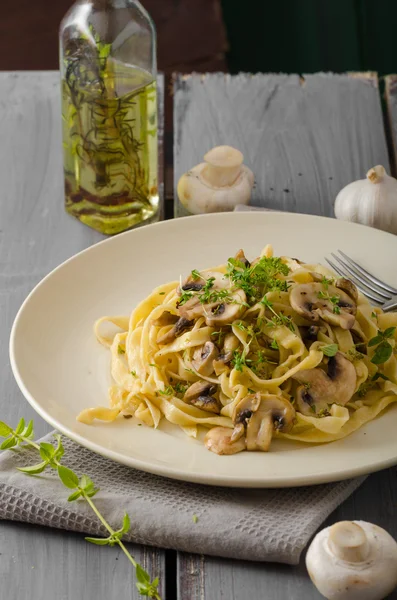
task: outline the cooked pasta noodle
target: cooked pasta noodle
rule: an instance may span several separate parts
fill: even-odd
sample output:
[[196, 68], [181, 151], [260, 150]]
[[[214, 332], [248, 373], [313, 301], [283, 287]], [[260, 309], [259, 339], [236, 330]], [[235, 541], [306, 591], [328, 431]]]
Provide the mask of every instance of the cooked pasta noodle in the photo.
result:
[[[194, 269], [184, 281], [168, 283], [157, 288], [135, 308], [130, 317], [103, 317], [95, 323], [95, 333], [99, 342], [110, 350], [112, 385], [109, 391], [110, 407], [87, 408], [77, 418], [88, 425], [95, 419], [113, 422], [119, 415], [134, 416], [149, 427], [157, 427], [164, 418], [182, 429], [188, 436], [196, 437], [200, 425], [208, 430], [205, 440], [206, 447], [219, 454], [230, 454], [244, 450], [268, 450], [273, 436], [312, 443], [328, 442], [345, 437], [373, 419], [389, 405], [397, 400], [397, 359], [395, 349], [397, 315], [371, 306], [350, 281], [338, 277], [323, 265], [304, 263], [288, 257], [274, 257], [272, 247], [267, 245], [260, 256], [250, 264], [241, 250], [224, 265], [199, 272]], [[110, 335], [104, 331], [110, 323], [118, 330]]]

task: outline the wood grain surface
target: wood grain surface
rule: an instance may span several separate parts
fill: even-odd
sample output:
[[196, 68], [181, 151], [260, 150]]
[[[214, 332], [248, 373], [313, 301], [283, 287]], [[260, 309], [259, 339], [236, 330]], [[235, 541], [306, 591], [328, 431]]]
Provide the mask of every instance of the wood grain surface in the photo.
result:
[[[8, 341], [12, 322], [21, 303], [38, 281], [57, 265], [77, 252], [102, 239], [102, 235], [90, 229], [64, 212], [61, 131], [61, 113], [58, 72], [34, 73], [0, 74], [0, 306], [0, 419], [15, 425], [22, 416], [26, 419], [34, 418], [37, 437], [51, 429], [33, 410], [19, 391], [12, 375], [8, 354]], [[0, 526], [0, 561], [1, 599], [7, 590], [7, 600], [96, 600], [115, 598], [122, 600], [139, 599], [133, 572], [129, 563], [116, 548], [103, 548], [86, 543], [82, 535], [3, 521]], [[165, 587], [165, 551], [132, 546], [132, 550], [136, 558], [152, 573], [160, 576], [163, 598]]]
[[[243, 152], [246, 164], [254, 171], [256, 181], [251, 204], [288, 211], [333, 216], [333, 203], [339, 190], [353, 180], [364, 177], [368, 169], [377, 164], [382, 164], [388, 169], [389, 163], [376, 73], [344, 75], [321, 74], [307, 75], [303, 78], [297, 75], [241, 74], [235, 76], [218, 74], [176, 76], [174, 80], [174, 190], [180, 176], [202, 160], [203, 155], [213, 146], [224, 144], [235, 146]], [[188, 214], [175, 197], [175, 216]]]

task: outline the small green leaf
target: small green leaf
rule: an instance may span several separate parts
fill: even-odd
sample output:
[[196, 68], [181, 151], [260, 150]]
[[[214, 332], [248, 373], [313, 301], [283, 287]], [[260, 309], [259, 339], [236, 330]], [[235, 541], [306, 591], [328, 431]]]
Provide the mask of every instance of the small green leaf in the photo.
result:
[[17, 445], [17, 441], [16, 440], [13, 436], [4, 440], [0, 447], [1, 450], [3, 450], [11, 448]]
[[136, 568], [136, 575], [137, 581], [141, 583], [142, 584], [146, 584], [150, 583], [150, 577], [148, 573], [143, 569], [139, 563], [137, 563]]
[[120, 345], [118, 345], [118, 354], [125, 354], [125, 349]]
[[52, 444], [45, 442], [41, 442], [40, 445], [40, 455], [43, 460], [47, 461], [51, 460], [54, 455], [56, 450], [55, 449], [52, 445]]
[[383, 333], [384, 338], [391, 338], [393, 337], [396, 330], [396, 327], [394, 326], [386, 329]]
[[330, 344], [322, 347], [319, 349], [322, 351], [324, 355], [328, 357], [332, 357], [335, 356], [338, 351], [338, 344]]
[[198, 517], [195, 513], [192, 518], [194, 524], [195, 522], [195, 525], [198, 521]]
[[0, 422], [0, 437], [5, 437], [9, 435], [13, 431], [11, 427], [10, 427], [5, 423], [1, 421]]
[[374, 364], [382, 364], [386, 362], [391, 356], [393, 351], [392, 347], [389, 342], [383, 340], [378, 346], [374, 355], [370, 361]]
[[17, 434], [21, 434], [25, 428], [25, 422], [23, 418], [21, 418], [16, 428], [15, 429], [15, 433]]
[[98, 487], [97, 489], [93, 489], [88, 491], [86, 489], [85, 494], [90, 498], [97, 494], [100, 490]]
[[82, 491], [80, 490], [78, 490], [74, 492], [67, 498], [68, 502], [72, 502], [76, 500], [82, 496]]
[[44, 461], [40, 463], [32, 466], [21, 468], [16, 468], [20, 471], [24, 473], [32, 475], [34, 474], [38, 474], [44, 471], [48, 463], [47, 461]]
[[130, 519], [128, 514], [127, 513], [124, 515], [121, 532], [123, 533], [127, 533], [130, 529], [131, 524], [130, 523]]
[[74, 489], [78, 487], [79, 484], [79, 480], [76, 474], [70, 469], [61, 465], [57, 468], [59, 477], [64, 485], [70, 489]]
[[376, 336], [372, 338], [368, 341], [368, 346], [370, 347], [378, 344], [383, 340], [383, 336], [379, 334], [379, 335]]
[[100, 545], [104, 546], [109, 544], [109, 538], [99, 538], [85, 537], [85, 540], [93, 544]]
[[23, 433], [24, 437], [29, 438], [32, 436], [33, 436], [33, 429], [34, 425], [33, 420], [30, 420], [24, 432]]
[[86, 488], [93, 488], [94, 485], [92, 480], [91, 480], [89, 476], [83, 474], [81, 478], [80, 477], [79, 487], [85, 491], [88, 489]]
[[159, 583], [159, 577], [155, 577], [157, 578], [153, 579], [152, 584], [151, 582], [152, 587], [157, 588], [157, 587]]

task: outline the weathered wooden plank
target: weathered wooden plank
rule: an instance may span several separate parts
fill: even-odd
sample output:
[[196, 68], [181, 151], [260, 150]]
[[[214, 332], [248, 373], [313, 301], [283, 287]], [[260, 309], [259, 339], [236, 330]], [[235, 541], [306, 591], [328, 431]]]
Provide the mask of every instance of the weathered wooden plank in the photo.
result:
[[[296, 600], [318, 600], [322, 598], [312, 584], [307, 574], [303, 556], [299, 565], [295, 567], [272, 563], [254, 563], [184, 554], [180, 553], [178, 557], [178, 600], [218, 600], [223, 597], [232, 600], [248, 599], [275, 600], [281, 599]], [[340, 520], [362, 519], [375, 523], [385, 528], [397, 539], [397, 522], [396, 517], [397, 495], [397, 469], [390, 469], [370, 476], [356, 492], [330, 516], [324, 527]], [[389, 596], [387, 600], [397, 600], [397, 590]]]
[[392, 74], [385, 77], [385, 91], [386, 113], [386, 117], [387, 131], [392, 164], [391, 167], [395, 177], [397, 173], [397, 75]]
[[[62, 151], [60, 129], [61, 120], [58, 72], [37, 73], [0, 74], [0, 204], [0, 315], [0, 419], [15, 425], [20, 418], [34, 418], [37, 437], [50, 429], [27, 403], [18, 389], [11, 372], [8, 355], [8, 340], [13, 319], [25, 296], [42, 277], [61, 262], [76, 252], [100, 240], [102, 236], [66, 214], [63, 207]], [[115, 549], [100, 548], [86, 543], [81, 535], [3, 521], [0, 526], [0, 578], [10, 600], [69, 598], [117, 598], [123, 600], [139, 599], [130, 563]], [[165, 580], [165, 552], [133, 546], [134, 555], [153, 573], [160, 576], [163, 599]]]
[[[250, 74], [228, 75], [216, 74], [176, 76], [174, 83], [174, 189], [181, 174], [202, 160], [204, 153], [214, 145], [229, 144], [241, 149], [245, 156], [245, 163], [255, 172], [256, 180], [252, 203], [282, 210], [332, 216], [334, 199], [341, 188], [351, 181], [363, 177], [368, 169], [376, 164], [383, 164], [388, 170], [389, 164], [376, 74], [335, 75], [319, 73], [301, 78], [297, 75]], [[175, 197], [175, 215], [180, 216], [187, 213]]]

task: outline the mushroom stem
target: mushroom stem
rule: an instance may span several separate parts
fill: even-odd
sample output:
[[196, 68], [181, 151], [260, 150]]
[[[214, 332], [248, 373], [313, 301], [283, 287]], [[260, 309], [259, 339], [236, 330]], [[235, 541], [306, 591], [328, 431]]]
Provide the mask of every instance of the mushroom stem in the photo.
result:
[[202, 179], [214, 187], [225, 187], [232, 186], [239, 176], [241, 172], [241, 166], [243, 162], [243, 156], [241, 152], [229, 146], [219, 146], [209, 151], [204, 157], [206, 164], [201, 173]]
[[343, 521], [335, 524], [330, 528], [328, 544], [330, 551], [338, 558], [346, 562], [357, 563], [365, 561], [369, 555], [370, 547], [365, 531], [356, 523], [348, 521]]
[[380, 182], [383, 178], [386, 173], [386, 172], [383, 166], [379, 165], [372, 168], [368, 171], [366, 175], [369, 181], [370, 181], [375, 184]]

